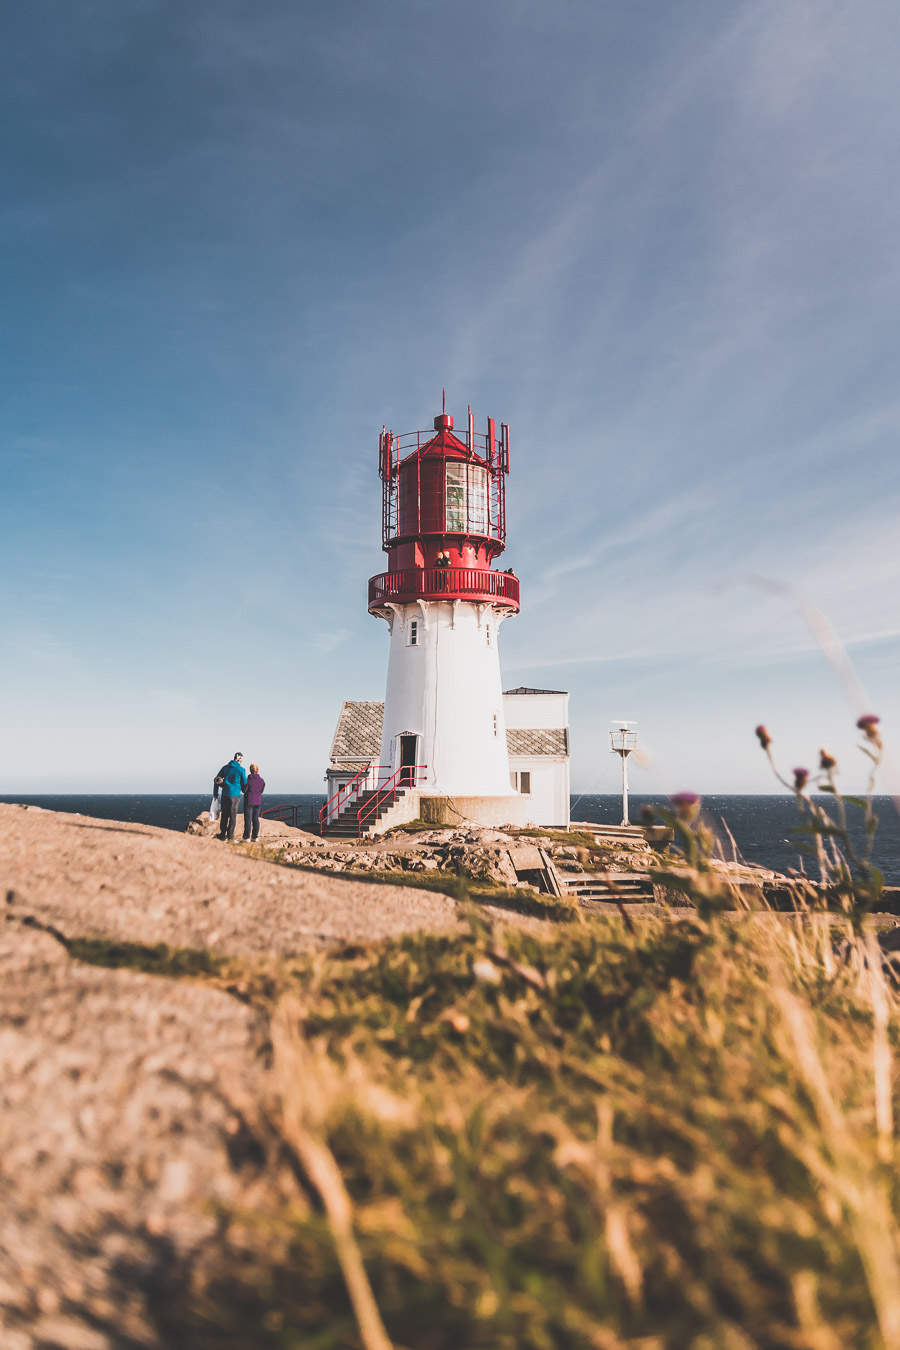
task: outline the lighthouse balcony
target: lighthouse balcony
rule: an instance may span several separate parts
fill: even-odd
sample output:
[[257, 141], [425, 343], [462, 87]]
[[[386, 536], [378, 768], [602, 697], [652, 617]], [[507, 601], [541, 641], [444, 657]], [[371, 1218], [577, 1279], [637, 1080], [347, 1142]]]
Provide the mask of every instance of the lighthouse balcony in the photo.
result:
[[378, 609], [388, 603], [402, 603], [420, 600], [462, 600], [494, 604], [517, 613], [519, 609], [519, 579], [511, 573], [487, 569], [433, 567], [435, 568], [417, 568], [375, 576], [369, 580], [368, 606], [370, 610]]

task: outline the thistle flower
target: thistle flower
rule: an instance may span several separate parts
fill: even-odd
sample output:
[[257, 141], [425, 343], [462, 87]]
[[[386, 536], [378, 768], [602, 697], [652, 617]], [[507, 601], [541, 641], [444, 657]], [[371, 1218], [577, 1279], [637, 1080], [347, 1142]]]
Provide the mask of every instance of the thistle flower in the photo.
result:
[[761, 724], [755, 728], [755, 733], [763, 750], [768, 750], [771, 743], [771, 738], [765, 725]]
[[819, 767], [822, 772], [832, 772], [837, 766], [837, 760], [824, 749], [820, 749], [820, 758]]
[[856, 725], [865, 735], [867, 739], [872, 743], [880, 746], [881, 742], [878, 728], [881, 718], [874, 714], [864, 714], [857, 721]]
[[795, 791], [800, 792], [805, 788], [809, 781], [809, 772], [806, 768], [800, 767], [794, 769], [794, 785]]
[[670, 796], [669, 800], [678, 818], [685, 821], [691, 821], [695, 819], [699, 812], [701, 798], [697, 794], [690, 792], [680, 792]]

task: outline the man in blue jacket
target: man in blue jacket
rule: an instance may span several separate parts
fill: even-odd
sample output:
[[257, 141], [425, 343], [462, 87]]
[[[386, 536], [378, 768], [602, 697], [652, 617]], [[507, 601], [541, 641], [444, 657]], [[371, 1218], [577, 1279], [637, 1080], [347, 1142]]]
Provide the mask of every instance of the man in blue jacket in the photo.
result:
[[243, 757], [240, 752], [236, 752], [232, 760], [220, 769], [214, 781], [214, 796], [218, 798], [220, 786], [222, 804], [219, 839], [234, 839], [238, 804], [247, 786], [247, 774], [241, 763]]

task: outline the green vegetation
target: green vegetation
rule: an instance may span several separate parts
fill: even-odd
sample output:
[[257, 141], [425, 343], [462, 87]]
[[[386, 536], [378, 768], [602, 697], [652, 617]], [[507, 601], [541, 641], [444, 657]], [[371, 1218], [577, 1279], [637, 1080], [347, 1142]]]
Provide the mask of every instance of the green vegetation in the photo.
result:
[[163, 943], [151, 945], [102, 939], [77, 938], [65, 941], [70, 955], [89, 964], [107, 968], [127, 968], [145, 973], [178, 978], [220, 978], [226, 976], [232, 963], [230, 959], [205, 950], [171, 947]]
[[560, 831], [549, 829], [541, 829], [530, 827], [509, 827], [505, 832], [514, 837], [536, 838], [575, 847], [592, 848], [597, 847], [597, 836], [587, 831]]

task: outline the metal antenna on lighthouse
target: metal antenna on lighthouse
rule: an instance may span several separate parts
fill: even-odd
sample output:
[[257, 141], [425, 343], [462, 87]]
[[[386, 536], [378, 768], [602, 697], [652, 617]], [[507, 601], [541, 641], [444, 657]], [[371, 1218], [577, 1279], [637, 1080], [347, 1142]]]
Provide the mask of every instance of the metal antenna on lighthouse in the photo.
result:
[[619, 754], [622, 761], [622, 778], [623, 816], [621, 824], [626, 827], [630, 824], [629, 817], [628, 783], [627, 772], [627, 756], [636, 749], [638, 736], [637, 731], [628, 729], [637, 725], [632, 721], [621, 719], [616, 719], [613, 723], [615, 730], [610, 732], [610, 740], [611, 752]]

